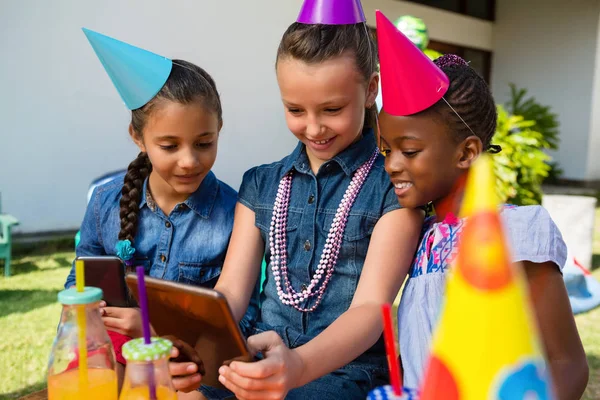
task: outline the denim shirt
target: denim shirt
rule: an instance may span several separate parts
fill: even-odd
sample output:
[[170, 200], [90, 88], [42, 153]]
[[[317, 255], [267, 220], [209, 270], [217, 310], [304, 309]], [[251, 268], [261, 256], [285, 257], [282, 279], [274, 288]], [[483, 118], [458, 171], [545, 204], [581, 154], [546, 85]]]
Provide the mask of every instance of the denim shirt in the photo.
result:
[[[260, 322], [268, 328], [276, 330], [290, 347], [297, 347], [309, 341], [324, 330], [349, 308], [356, 290], [366, 256], [374, 226], [383, 215], [400, 207], [392, 185], [383, 165], [383, 157], [379, 154], [350, 211], [334, 273], [326, 289], [320, 305], [312, 312], [301, 312], [290, 306], [283, 305], [279, 299], [270, 266], [271, 255], [269, 241], [269, 232], [275, 199], [279, 183], [283, 176], [291, 170], [296, 171], [293, 175], [287, 221], [287, 233], [288, 273], [292, 285], [297, 292], [309, 284], [318, 265], [333, 218], [355, 171], [372, 156], [377, 148], [373, 130], [365, 130], [360, 140], [351, 145], [332, 159], [324, 163], [315, 176], [310, 167], [304, 146], [301, 142], [290, 155], [275, 163], [255, 167], [245, 173], [238, 197], [239, 201], [255, 212], [255, 225], [259, 228], [265, 244], [265, 259], [268, 266], [261, 302]], [[385, 357], [383, 346], [377, 345], [376, 353]], [[310, 307], [314, 302], [314, 297], [301, 306]]]
[[[133, 246], [136, 250], [131, 261], [134, 266], [144, 266], [147, 275], [155, 278], [212, 288], [216, 283], [222, 268], [233, 227], [234, 212], [237, 196], [235, 190], [217, 179], [210, 171], [197, 190], [184, 202], [176, 205], [173, 211], [168, 216], [151, 201], [151, 196], [147, 196], [148, 178], [144, 183], [138, 218], [138, 227]], [[120, 177], [95, 189], [87, 209], [81, 228], [81, 240], [76, 250], [76, 256], [91, 256], [116, 255], [115, 247], [120, 229], [119, 204], [124, 177]], [[258, 312], [258, 291], [255, 292], [241, 328], [247, 331]], [[68, 287], [75, 284], [75, 276], [73, 268], [64, 286]]]

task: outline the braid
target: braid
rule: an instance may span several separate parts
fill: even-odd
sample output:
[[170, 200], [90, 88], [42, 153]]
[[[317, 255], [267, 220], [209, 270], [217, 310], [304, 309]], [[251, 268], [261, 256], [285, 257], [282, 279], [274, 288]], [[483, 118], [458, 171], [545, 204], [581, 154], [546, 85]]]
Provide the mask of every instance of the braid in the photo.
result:
[[118, 237], [119, 240], [129, 240], [133, 245], [135, 236], [137, 232], [137, 227], [139, 208], [144, 181], [149, 175], [152, 167], [146, 152], [141, 152], [129, 165], [125, 177], [120, 202], [120, 218], [121, 228]]
[[[445, 55], [434, 61], [450, 79], [450, 85], [444, 97], [473, 131], [481, 140], [485, 151], [490, 147], [490, 143], [496, 129], [497, 112], [495, 103], [487, 84], [481, 76], [463, 60], [454, 55]], [[451, 131], [459, 141], [471, 135], [471, 131], [449, 107], [445, 104], [444, 100], [440, 100], [430, 109], [441, 115], [449, 126]]]

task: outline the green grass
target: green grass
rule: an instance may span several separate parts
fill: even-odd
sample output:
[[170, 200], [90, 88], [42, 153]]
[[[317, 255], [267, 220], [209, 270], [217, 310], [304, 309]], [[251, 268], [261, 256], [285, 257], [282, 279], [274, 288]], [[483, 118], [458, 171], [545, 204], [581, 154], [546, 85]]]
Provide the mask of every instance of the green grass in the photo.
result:
[[[590, 376], [588, 386], [583, 398], [585, 400], [595, 400], [600, 399], [600, 308], [596, 308], [588, 313], [576, 316], [576, 321], [585, 350], [587, 355], [590, 372]], [[600, 280], [600, 269], [596, 269], [593, 275]]]
[[[597, 308], [587, 313], [576, 316], [576, 321], [580, 334], [587, 356], [590, 369], [590, 376], [588, 386], [585, 394], [583, 400], [595, 400], [600, 399], [600, 308]], [[594, 247], [593, 254], [594, 252], [593, 264], [594, 268], [593, 275], [600, 280], [600, 207], [596, 211], [594, 239], [593, 245]]]
[[[0, 381], [0, 399], [15, 399], [45, 387], [45, 375], [49, 353], [55, 334], [61, 308], [56, 301], [56, 295], [62, 287], [75, 254], [71, 252], [58, 252], [50, 255], [27, 255], [13, 260], [13, 276], [7, 279], [0, 277], [0, 352], [0, 370], [2, 374]], [[590, 368], [590, 378], [588, 387], [583, 399], [588, 400], [600, 399], [600, 307], [588, 313], [577, 316], [576, 320], [587, 355]], [[594, 276], [600, 280], [600, 207], [596, 214], [594, 245]]]
[[45, 388], [45, 375], [49, 353], [55, 334], [61, 309], [57, 301], [57, 294], [62, 288], [75, 254], [71, 253], [56, 253], [44, 256], [27, 256], [13, 260], [11, 269], [13, 274], [10, 278], [0, 278], [0, 358], [0, 370], [2, 374], [0, 381], [0, 399], [16, 399], [26, 394]]

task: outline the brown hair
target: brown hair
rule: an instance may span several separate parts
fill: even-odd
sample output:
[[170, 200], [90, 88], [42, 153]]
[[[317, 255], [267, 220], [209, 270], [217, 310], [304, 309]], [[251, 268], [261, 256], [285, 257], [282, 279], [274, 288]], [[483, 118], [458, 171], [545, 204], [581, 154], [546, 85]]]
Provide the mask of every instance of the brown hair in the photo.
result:
[[[300, 24], [296, 22], [289, 26], [282, 38], [277, 53], [277, 61], [287, 57], [292, 57], [310, 64], [322, 62], [346, 54], [352, 54], [356, 61], [356, 67], [367, 83], [369, 82], [373, 73], [378, 71], [376, 47], [365, 23], [345, 25]], [[364, 128], [376, 129], [377, 107], [375, 104], [365, 112]]]
[[[173, 60], [173, 65], [169, 77], [159, 92], [147, 103], [142, 107], [132, 111], [131, 124], [135, 135], [141, 138], [148, 119], [158, 107], [168, 101], [184, 104], [189, 104], [195, 101], [200, 101], [207, 110], [216, 114], [218, 120], [222, 123], [222, 111], [220, 99], [215, 82], [205, 70], [193, 64], [183, 60]], [[129, 165], [124, 180], [120, 202], [120, 220], [121, 228], [118, 236], [118, 240], [130, 240], [133, 246], [135, 236], [137, 232], [139, 207], [145, 179], [149, 176], [152, 166], [146, 152], [141, 152]]]

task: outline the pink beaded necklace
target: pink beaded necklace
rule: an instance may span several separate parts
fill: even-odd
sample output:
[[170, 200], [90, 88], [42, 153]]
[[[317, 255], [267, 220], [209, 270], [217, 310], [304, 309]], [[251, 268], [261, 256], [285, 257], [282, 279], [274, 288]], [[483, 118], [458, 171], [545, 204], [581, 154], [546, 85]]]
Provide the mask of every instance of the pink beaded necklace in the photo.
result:
[[[271, 267], [274, 277], [279, 298], [284, 305], [290, 305], [302, 312], [313, 312], [320, 303], [328, 283], [332, 277], [339, 253], [346, 224], [350, 210], [364, 183], [379, 153], [377, 148], [372, 156], [356, 170], [335, 214], [318, 266], [309, 285], [300, 292], [296, 292], [289, 281], [287, 263], [287, 249], [286, 230], [293, 172], [292, 170], [281, 179], [274, 205], [269, 237], [271, 256]], [[301, 303], [314, 296], [318, 296], [313, 306], [309, 308], [301, 307]], [[285, 287], [285, 293], [282, 288], [281, 281], [282, 276]], [[324, 276], [322, 283], [318, 285]]]

